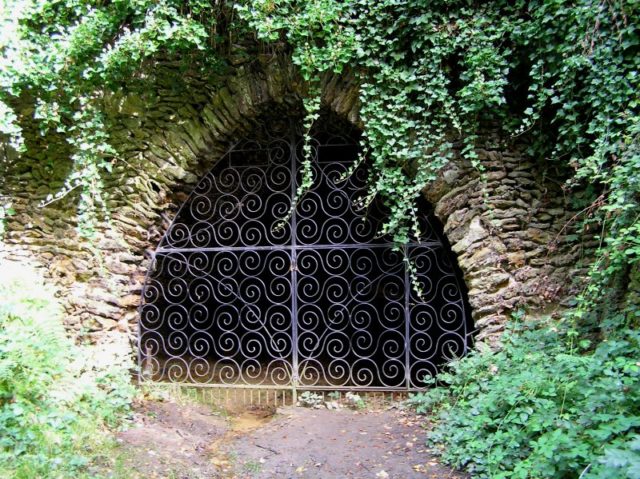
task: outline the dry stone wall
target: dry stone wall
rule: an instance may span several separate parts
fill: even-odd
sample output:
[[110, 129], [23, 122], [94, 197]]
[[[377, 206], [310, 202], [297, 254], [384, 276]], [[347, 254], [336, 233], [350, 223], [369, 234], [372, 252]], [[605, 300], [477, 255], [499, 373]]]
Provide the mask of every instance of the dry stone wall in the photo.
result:
[[596, 246], [590, 234], [578, 234], [578, 217], [562, 187], [564, 181], [563, 174], [547, 168], [527, 156], [525, 143], [505, 143], [497, 134], [487, 132], [477, 150], [483, 173], [459, 157], [444, 169], [435, 183], [425, 190], [425, 195], [434, 206], [436, 215], [444, 223], [444, 230], [464, 275], [479, 341], [494, 345], [513, 311], [524, 309], [531, 315], [558, 314], [569, 305], [583, 287], [589, 264], [589, 253]]
[[[144, 94], [111, 96], [105, 99], [105, 109], [110, 115], [112, 141], [121, 153], [104, 185], [112, 220], [99, 224], [95, 241], [89, 242], [77, 236], [75, 211], [77, 198], [75, 192], [43, 208], [39, 203], [62, 186], [70, 167], [59, 162], [69, 153], [35, 131], [28, 131], [29, 153], [13, 165], [1, 184], [0, 191], [12, 201], [16, 214], [8, 218], [1, 256], [36, 259], [57, 287], [67, 313], [68, 329], [98, 341], [107, 332], [117, 331], [134, 338], [141, 290], [152, 253], [176, 211], [198, 181], [226, 151], [232, 141], [250, 132], [256, 119], [265, 111], [299, 114], [302, 85], [294, 67], [283, 57], [265, 56], [249, 63], [238, 64], [224, 76], [208, 80], [186, 73], [175, 74], [175, 65], [159, 64], [154, 88]], [[513, 310], [522, 307], [543, 312], [562, 306], [577, 290], [572, 280], [585, 272], [578, 264], [587, 244], [567, 242], [573, 214], [558, 185], [560, 180], [549, 175], [522, 153], [523, 146], [505, 146], [497, 136], [487, 133], [479, 151], [486, 172], [482, 175], [463, 159], [454, 160], [425, 192], [440, 219], [459, 262], [467, 287], [480, 343], [494, 344]], [[358, 125], [358, 85], [352, 75], [325, 77], [323, 84], [323, 105]]]

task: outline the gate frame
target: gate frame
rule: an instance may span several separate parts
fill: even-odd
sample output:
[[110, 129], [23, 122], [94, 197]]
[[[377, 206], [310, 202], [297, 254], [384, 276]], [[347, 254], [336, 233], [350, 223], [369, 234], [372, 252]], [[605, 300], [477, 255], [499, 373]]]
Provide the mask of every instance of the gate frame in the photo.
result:
[[[156, 385], [179, 385], [189, 387], [228, 389], [277, 390], [291, 391], [295, 405], [298, 391], [343, 391], [404, 393], [426, 389], [412, 387], [410, 378], [411, 332], [410, 298], [412, 289], [409, 269], [404, 265], [404, 319], [405, 375], [406, 387], [370, 386], [321, 386], [300, 384], [299, 368], [298, 327], [298, 296], [297, 287], [298, 273], [297, 262], [299, 249], [361, 248], [389, 248], [398, 246], [390, 242], [376, 244], [364, 243], [320, 245], [316, 244], [302, 246], [297, 244], [297, 208], [302, 198], [296, 204], [297, 180], [299, 169], [298, 147], [303, 137], [291, 120], [288, 134], [289, 156], [289, 167], [291, 174], [290, 199], [293, 206], [290, 221], [291, 238], [286, 244], [254, 248], [250, 246], [238, 247], [216, 247], [215, 251], [235, 251], [235, 249], [253, 251], [257, 249], [280, 250], [285, 251], [291, 259], [291, 288], [291, 381], [288, 385], [266, 384], [238, 384], [161, 381], [145, 380], [144, 365], [145, 358], [142, 353], [142, 312], [145, 305], [145, 295], [158, 253], [178, 252], [184, 250], [179, 248], [162, 248], [162, 244], [183, 211], [190, 203], [203, 179], [212, 174], [224, 159], [236, 150], [247, 138], [234, 143], [206, 174], [199, 179], [191, 193], [178, 209], [171, 223], [163, 235], [158, 247], [152, 254], [150, 264], [146, 274], [142, 290], [142, 300], [138, 308], [137, 362], [139, 382], [144, 383], [150, 382]], [[434, 231], [437, 241], [427, 242], [417, 242], [402, 246], [402, 253], [405, 260], [409, 257], [411, 247], [428, 247], [431, 251], [440, 247], [451, 262], [451, 272], [457, 286], [462, 317], [464, 349], [461, 356], [469, 352], [476, 331], [472, 322], [465, 285], [455, 261], [455, 257], [442, 233]], [[357, 146], [357, 142], [348, 143], [330, 145], [333, 146]], [[204, 248], [199, 251], [211, 250], [213, 248]], [[317, 161], [317, 157], [310, 160]], [[264, 147], [265, 152], [269, 147]]]

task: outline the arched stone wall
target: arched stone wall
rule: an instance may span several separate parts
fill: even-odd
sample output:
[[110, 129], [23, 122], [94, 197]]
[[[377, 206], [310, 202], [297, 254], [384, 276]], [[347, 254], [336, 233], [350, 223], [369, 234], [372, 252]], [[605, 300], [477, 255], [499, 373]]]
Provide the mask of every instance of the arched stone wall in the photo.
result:
[[505, 143], [497, 134], [488, 132], [483, 137], [483, 142], [476, 150], [484, 170], [483, 175], [467, 161], [458, 157], [441, 172], [438, 179], [424, 193], [435, 208], [435, 213], [444, 224], [444, 231], [452, 245], [469, 291], [469, 297], [479, 341], [494, 344], [513, 311], [523, 308], [532, 315], [557, 314], [570, 304], [583, 285], [589, 263], [589, 253], [595, 245], [590, 236], [578, 234], [575, 211], [562, 188], [565, 179], [561, 173], [546, 168], [526, 154], [527, 143]]
[[[112, 140], [121, 153], [105, 183], [112, 220], [100, 224], [93, 244], [79, 238], [75, 231], [75, 193], [41, 208], [38, 203], [63, 184], [66, 168], [52, 169], [49, 157], [63, 158], [67, 152], [53, 149], [36, 131], [26, 131], [31, 152], [12, 166], [1, 188], [13, 203], [16, 214], [9, 218], [1, 255], [36, 258], [57, 286], [68, 315], [68, 327], [98, 340], [107, 331], [117, 331], [134, 336], [140, 293], [150, 256], [173, 215], [196, 182], [228, 148], [232, 141], [250, 129], [252, 120], [268, 109], [298, 112], [303, 85], [294, 68], [284, 57], [260, 57], [258, 61], [237, 65], [228, 75], [209, 81], [195, 75], [181, 74], [178, 86], [172, 64], [158, 65], [156, 88], [144, 95], [113, 95], [105, 99]], [[505, 146], [497, 136], [488, 131], [478, 153], [487, 173], [482, 177], [468, 162], [458, 158], [442, 172], [439, 179], [425, 191], [457, 255], [468, 289], [479, 340], [494, 343], [512, 310], [520, 306], [544, 311], [574, 294], [570, 280], [583, 272], [576, 263], [585, 245], [568, 242], [570, 210], [555, 179], [522, 153], [523, 145]], [[323, 80], [323, 104], [358, 125], [358, 85], [354, 77], [332, 75]]]

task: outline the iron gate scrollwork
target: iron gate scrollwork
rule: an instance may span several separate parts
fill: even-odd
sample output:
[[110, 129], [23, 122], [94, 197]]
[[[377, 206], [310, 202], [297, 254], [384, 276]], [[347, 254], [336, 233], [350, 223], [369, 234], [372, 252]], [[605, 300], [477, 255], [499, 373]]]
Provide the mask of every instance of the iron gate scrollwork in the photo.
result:
[[[151, 380], [210, 385], [271, 388], [416, 390], [424, 386], [423, 378], [433, 376], [444, 362], [467, 352], [471, 331], [464, 290], [433, 216], [425, 214], [420, 218], [422, 235], [397, 252], [388, 238], [377, 235], [385, 216], [385, 207], [376, 200], [362, 210], [359, 199], [364, 196], [368, 173], [366, 162], [348, 176], [344, 175], [358, 156], [358, 140], [338, 123], [326, 121], [312, 133], [314, 185], [290, 212], [301, 175], [302, 138], [294, 129], [282, 127], [280, 133], [266, 132], [234, 146], [199, 183], [177, 214], [156, 251], [144, 287], [139, 323], [139, 357], [142, 376]], [[412, 288], [405, 258], [412, 260], [422, 289], [421, 296]]]

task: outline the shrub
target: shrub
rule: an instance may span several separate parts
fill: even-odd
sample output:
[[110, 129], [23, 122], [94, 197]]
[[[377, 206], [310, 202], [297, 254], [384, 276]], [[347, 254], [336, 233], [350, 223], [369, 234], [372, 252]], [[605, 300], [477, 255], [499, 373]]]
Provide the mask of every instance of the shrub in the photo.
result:
[[127, 355], [119, 351], [107, 358], [108, 347], [99, 348], [75, 346], [66, 336], [62, 323], [62, 311], [52, 293], [33, 270], [7, 262], [0, 262], [0, 404], [0, 477], [31, 478], [55, 478], [82, 477], [89, 474], [88, 467], [107, 437], [104, 425], [115, 426], [128, 409], [133, 390], [129, 380]]
[[468, 470], [477, 478], [614, 478], [639, 478], [640, 471], [640, 332], [629, 328], [622, 328], [592, 346], [589, 340], [583, 340], [574, 346], [574, 336], [566, 324], [554, 322], [528, 326], [515, 326], [504, 336], [504, 348], [498, 353], [476, 353], [451, 365], [450, 371], [439, 376], [439, 381], [446, 383], [423, 394], [414, 395], [409, 401], [421, 414], [431, 410], [436, 420], [427, 440], [450, 465]]

